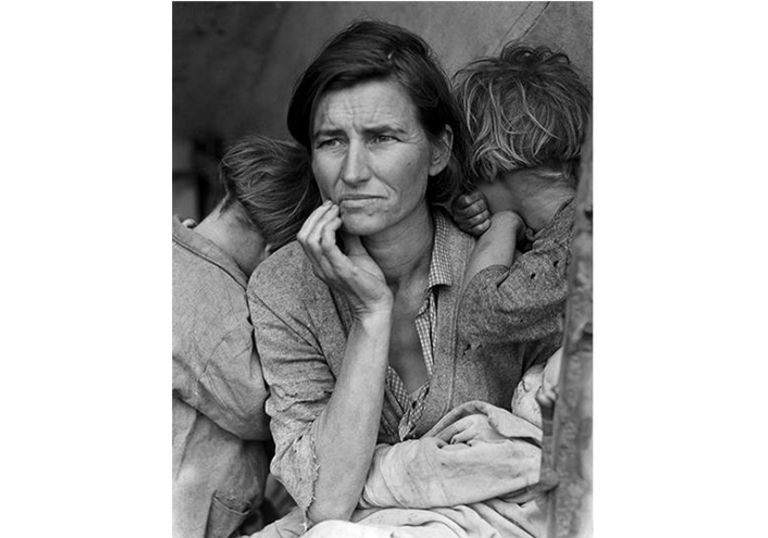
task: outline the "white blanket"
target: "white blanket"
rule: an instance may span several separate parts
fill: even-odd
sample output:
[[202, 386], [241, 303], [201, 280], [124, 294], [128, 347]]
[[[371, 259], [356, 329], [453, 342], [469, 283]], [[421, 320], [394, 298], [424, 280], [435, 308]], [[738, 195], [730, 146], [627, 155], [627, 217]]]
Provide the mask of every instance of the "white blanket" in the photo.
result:
[[541, 429], [507, 411], [483, 402], [473, 401], [462, 405], [450, 412], [421, 439], [377, 447], [359, 506], [349, 522], [327, 521], [317, 525], [304, 535], [308, 538], [438, 538], [540, 537], [544, 531], [543, 493], [557, 484], [553, 476], [539, 477]]

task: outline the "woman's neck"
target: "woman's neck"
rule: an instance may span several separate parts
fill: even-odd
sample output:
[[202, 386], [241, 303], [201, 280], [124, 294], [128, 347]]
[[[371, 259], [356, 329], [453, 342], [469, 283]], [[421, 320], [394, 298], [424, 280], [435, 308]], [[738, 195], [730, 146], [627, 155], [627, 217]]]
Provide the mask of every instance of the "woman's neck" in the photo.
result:
[[428, 278], [435, 233], [435, 227], [429, 206], [425, 202], [423, 206], [397, 225], [392, 228], [380, 233], [362, 238], [362, 242], [369, 254], [379, 266], [384, 274], [388, 284], [396, 291], [400, 287], [423, 278]]

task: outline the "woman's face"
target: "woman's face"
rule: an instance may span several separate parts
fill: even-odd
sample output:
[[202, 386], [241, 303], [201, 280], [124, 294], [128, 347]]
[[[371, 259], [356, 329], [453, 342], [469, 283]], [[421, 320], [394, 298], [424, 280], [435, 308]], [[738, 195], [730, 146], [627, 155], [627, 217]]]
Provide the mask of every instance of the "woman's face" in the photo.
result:
[[344, 228], [348, 233], [366, 236], [406, 226], [418, 221], [419, 213], [428, 211], [425, 198], [428, 176], [438, 174], [448, 163], [452, 138], [448, 127], [440, 143], [432, 144], [418, 121], [416, 108], [405, 91], [396, 81], [380, 80], [362, 83], [347, 89], [331, 91], [321, 97], [316, 108], [311, 135], [312, 149], [312, 169], [323, 197], [339, 205]]

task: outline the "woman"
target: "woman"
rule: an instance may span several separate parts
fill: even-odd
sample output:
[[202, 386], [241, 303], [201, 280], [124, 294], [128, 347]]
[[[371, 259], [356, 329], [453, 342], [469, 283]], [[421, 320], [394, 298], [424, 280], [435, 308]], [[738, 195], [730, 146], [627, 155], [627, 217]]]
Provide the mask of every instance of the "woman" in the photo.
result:
[[[446, 203], [458, 192], [466, 156], [464, 127], [446, 78], [422, 39], [401, 28], [380, 22], [356, 23], [335, 37], [302, 75], [289, 105], [288, 124], [291, 134], [310, 152], [313, 173], [325, 202], [306, 221], [295, 244], [289, 245], [262, 264], [249, 283], [249, 296], [257, 346], [271, 393], [266, 405], [276, 446], [272, 469], [312, 522], [349, 518], [360, 500], [377, 443], [393, 444], [422, 436], [456, 405], [475, 399], [506, 407], [526, 365], [511, 358], [509, 347], [483, 348], [482, 343], [457, 341], [455, 328], [462, 277], [475, 240], [459, 230], [437, 204]], [[525, 360], [531, 362], [555, 349], [530, 349]]]

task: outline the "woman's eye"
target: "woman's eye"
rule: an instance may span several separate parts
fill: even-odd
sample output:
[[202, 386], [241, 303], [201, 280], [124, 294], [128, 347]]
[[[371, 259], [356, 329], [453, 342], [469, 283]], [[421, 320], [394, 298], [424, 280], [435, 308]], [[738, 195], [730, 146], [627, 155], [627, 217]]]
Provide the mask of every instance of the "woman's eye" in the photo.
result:
[[322, 140], [317, 143], [317, 147], [320, 148], [331, 148], [338, 144], [339, 140], [335, 138], [331, 139], [328, 139]]
[[390, 142], [395, 141], [395, 138], [391, 136], [387, 135], [377, 135], [371, 140], [375, 143], [386, 143]]

